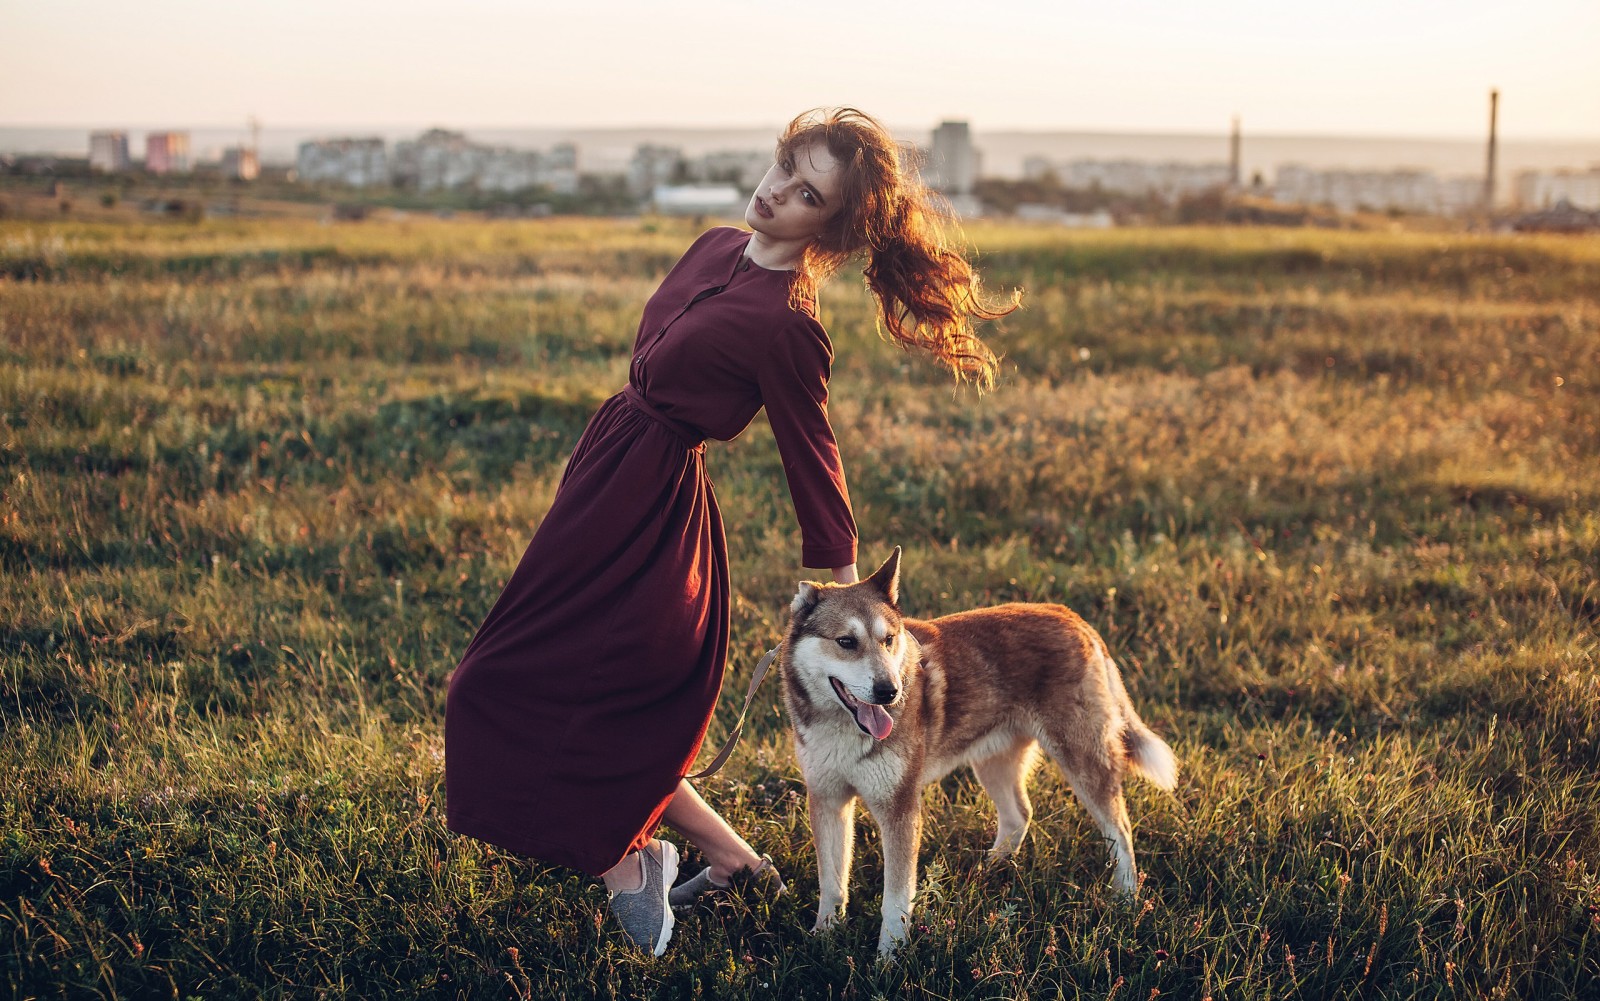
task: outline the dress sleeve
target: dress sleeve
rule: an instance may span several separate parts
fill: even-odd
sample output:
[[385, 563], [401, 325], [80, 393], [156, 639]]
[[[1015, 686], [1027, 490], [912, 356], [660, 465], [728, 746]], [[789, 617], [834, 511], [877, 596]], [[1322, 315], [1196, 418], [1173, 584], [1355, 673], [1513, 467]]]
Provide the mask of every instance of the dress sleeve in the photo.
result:
[[802, 564], [808, 568], [835, 568], [856, 562], [857, 530], [834, 434], [827, 415], [828, 383], [832, 359], [832, 347], [820, 323], [797, 312], [792, 323], [778, 332], [760, 368], [757, 381], [777, 445], [802, 536]]

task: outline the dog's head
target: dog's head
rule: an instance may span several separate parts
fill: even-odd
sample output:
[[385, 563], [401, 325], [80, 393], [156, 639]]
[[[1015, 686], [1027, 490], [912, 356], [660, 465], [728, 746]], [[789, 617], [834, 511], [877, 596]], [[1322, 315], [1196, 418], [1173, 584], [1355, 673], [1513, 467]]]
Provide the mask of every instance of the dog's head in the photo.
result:
[[898, 605], [900, 550], [897, 546], [887, 561], [867, 579], [848, 585], [802, 582], [791, 605], [792, 617], [787, 640], [789, 665], [797, 680], [817, 701], [825, 701], [829, 692], [862, 731], [878, 741], [888, 737], [894, 721], [884, 707], [897, 705], [904, 700], [908, 651], [913, 642], [905, 633]]

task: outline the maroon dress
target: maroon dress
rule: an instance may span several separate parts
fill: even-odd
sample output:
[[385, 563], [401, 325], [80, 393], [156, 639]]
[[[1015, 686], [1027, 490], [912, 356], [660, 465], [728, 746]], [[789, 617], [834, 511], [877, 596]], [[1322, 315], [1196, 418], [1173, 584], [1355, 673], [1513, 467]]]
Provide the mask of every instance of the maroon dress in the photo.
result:
[[627, 388], [601, 405], [577, 443], [550, 509], [504, 590], [472, 640], [449, 683], [445, 726], [447, 818], [450, 829], [518, 853], [599, 875], [648, 842], [680, 780], [694, 764], [720, 690], [729, 633], [728, 564], [722, 522], [704, 463], [704, 439], [731, 440], [766, 406], [802, 534], [802, 564], [825, 569], [854, 563], [857, 533], [825, 401], [833, 349], [813, 310], [789, 305], [789, 272], [754, 267], [743, 255], [749, 233], [720, 227], [704, 234], [678, 262], [646, 305], [636, 340]]

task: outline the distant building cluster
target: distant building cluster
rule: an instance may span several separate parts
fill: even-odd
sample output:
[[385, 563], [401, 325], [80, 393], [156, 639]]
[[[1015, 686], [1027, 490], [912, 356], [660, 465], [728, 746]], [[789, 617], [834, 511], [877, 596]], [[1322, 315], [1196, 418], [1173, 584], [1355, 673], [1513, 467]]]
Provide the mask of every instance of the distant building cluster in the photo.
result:
[[[626, 183], [629, 191], [663, 214], [737, 214], [773, 162], [768, 151], [715, 151], [690, 158], [678, 147], [647, 144], [638, 146], [626, 169]], [[934, 131], [931, 149], [921, 150], [923, 183], [944, 195], [958, 214], [975, 215], [982, 209], [973, 193], [980, 174], [980, 153], [974, 148], [968, 123], [946, 121]]]
[[[1485, 202], [1485, 180], [1477, 176], [1441, 178], [1433, 172], [1413, 169], [1383, 170], [1314, 169], [1289, 163], [1278, 168], [1269, 193], [1279, 203], [1328, 207], [1343, 213], [1398, 211], [1455, 216], [1483, 209]], [[1066, 188], [1163, 197], [1169, 201], [1211, 190], [1234, 187], [1238, 166], [1221, 163], [1199, 164], [1084, 159], [1060, 162], [1033, 156], [1025, 161], [1024, 172], [1029, 179], [1053, 178]], [[1516, 179], [1516, 204], [1525, 209], [1553, 208], [1563, 200], [1580, 209], [1600, 209], [1600, 169], [1587, 171], [1525, 172]]]
[[299, 146], [296, 164], [296, 176], [303, 183], [337, 183], [352, 187], [366, 187], [390, 183], [386, 146], [383, 140], [378, 138], [364, 139], [342, 138], [304, 142]]
[[731, 186], [745, 192], [753, 191], [772, 163], [772, 154], [760, 151], [717, 151], [694, 157], [686, 156], [679, 147], [645, 144], [637, 147], [627, 166], [626, 179], [628, 190], [638, 197], [648, 197], [662, 186]]
[[756, 151], [717, 151], [690, 158], [678, 147], [650, 144], [637, 146], [627, 166], [625, 181], [629, 193], [656, 212], [668, 215], [737, 215], [772, 164], [771, 153]]
[[1568, 170], [1556, 171], [1524, 171], [1515, 176], [1514, 186], [1517, 203], [1522, 208], [1533, 210], [1554, 209], [1564, 202], [1575, 208], [1590, 211], [1600, 211], [1600, 164], [1585, 171]]
[[1341, 212], [1368, 211], [1399, 211], [1454, 215], [1480, 208], [1484, 205], [1485, 189], [1484, 179], [1475, 177], [1440, 178], [1431, 172], [1418, 170], [1369, 171], [1341, 170], [1315, 170], [1296, 165], [1287, 165], [1277, 169], [1273, 191], [1274, 200], [1286, 203], [1329, 206]]
[[1188, 163], [1082, 159], [1067, 161], [1056, 161], [1041, 157], [1031, 157], [1024, 161], [1024, 173], [1027, 178], [1037, 180], [1052, 177], [1065, 187], [1085, 190], [1097, 188], [1103, 191], [1136, 196], [1154, 195], [1170, 200], [1232, 185], [1235, 168], [1225, 163], [1192, 164]]
[[[301, 181], [361, 188], [392, 185], [423, 193], [462, 189], [499, 194], [541, 189], [566, 196], [581, 191], [577, 146], [566, 142], [541, 151], [471, 142], [463, 132], [435, 128], [391, 147], [382, 138], [346, 137], [313, 140], [298, 145], [295, 176]], [[1326, 207], [1339, 212], [1394, 211], [1450, 215], [1479, 212], [1490, 206], [1488, 178], [1493, 178], [1493, 134], [1488, 177], [1444, 177], [1419, 169], [1375, 170], [1317, 169], [1297, 164], [1280, 165], [1270, 186], [1257, 174], [1250, 188], [1284, 204]], [[604, 191], [627, 194], [624, 201], [666, 214], [737, 215], [772, 163], [768, 150], [724, 150], [689, 156], [676, 146], [643, 143]], [[1162, 198], [1171, 203], [1210, 192], [1240, 190], [1240, 133], [1235, 119], [1230, 145], [1231, 161], [1203, 163], [1028, 157], [1022, 167], [1029, 180], [1051, 179], [1067, 190]], [[1585, 170], [1523, 171], [1514, 180], [1513, 206], [1538, 225], [1556, 228], [1593, 225], [1592, 215], [1600, 219], [1600, 166]], [[967, 121], [943, 121], [933, 130], [929, 146], [916, 151], [923, 181], [946, 198], [959, 215], [978, 215], [984, 210], [977, 197], [983, 162]], [[134, 158], [126, 130], [91, 131], [87, 167], [94, 172], [116, 173], [139, 169], [155, 175], [182, 174], [196, 169], [188, 131], [154, 131], [144, 135], [143, 160]], [[233, 146], [199, 168], [244, 181], [260, 176], [259, 123], [251, 119], [252, 142]], [[1062, 225], [1099, 227], [1113, 224], [1110, 211], [1072, 212], [1055, 205], [1016, 204], [1010, 208], [1019, 218]], [[26, 161], [23, 169], [48, 169], [48, 156]], [[1071, 204], [1105, 204], [1092, 198]]]
[[[193, 170], [196, 164], [191, 154], [190, 135], [187, 131], [160, 131], [146, 133], [143, 160], [136, 163], [146, 172], [158, 175], [183, 174]], [[128, 133], [121, 130], [97, 130], [89, 134], [89, 166], [91, 170], [106, 173], [122, 173], [134, 169], [136, 162], [131, 158]], [[245, 180], [254, 180], [260, 173], [259, 157], [254, 146], [239, 145], [224, 150], [219, 165], [224, 176]]]
[[522, 150], [474, 143], [460, 132], [432, 128], [414, 140], [397, 143], [392, 155], [381, 138], [342, 138], [308, 141], [299, 146], [296, 167], [299, 180], [314, 183], [335, 183], [357, 188], [392, 184], [424, 192], [462, 188], [493, 192], [512, 192], [541, 186], [560, 194], [574, 194], [578, 189], [577, 150], [572, 144], [561, 144], [548, 151]]

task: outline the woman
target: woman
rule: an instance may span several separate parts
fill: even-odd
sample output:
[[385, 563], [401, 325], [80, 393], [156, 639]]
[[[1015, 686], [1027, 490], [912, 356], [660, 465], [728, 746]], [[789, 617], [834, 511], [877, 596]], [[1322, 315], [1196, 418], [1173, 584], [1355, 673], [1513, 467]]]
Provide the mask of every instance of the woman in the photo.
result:
[[802, 116], [790, 124], [744, 215], [751, 232], [721, 227], [702, 235], [675, 266], [644, 308], [626, 389], [601, 406], [574, 449], [552, 505], [507, 585], [472, 641], [450, 682], [445, 733], [448, 822], [451, 829], [516, 852], [600, 876], [610, 891], [612, 908], [631, 940], [660, 956], [674, 928], [668, 895], [677, 871], [677, 850], [652, 834], [663, 820], [695, 844], [711, 864], [676, 896], [725, 885], [737, 872], [766, 870], [775, 889], [782, 880], [685, 780], [699, 751], [721, 683], [729, 628], [728, 566], [721, 517], [703, 465], [704, 439], [732, 440], [764, 405], [779, 448], [802, 535], [802, 564], [856, 581], [856, 529], [826, 406], [832, 347], [815, 314], [815, 288], [854, 254], [866, 251], [866, 278], [890, 335], [983, 387], [991, 385], [996, 360], [970, 326], [1016, 308], [986, 306], [968, 262], [943, 244], [924, 188], [903, 170], [895, 143], [875, 120], [852, 109]]

